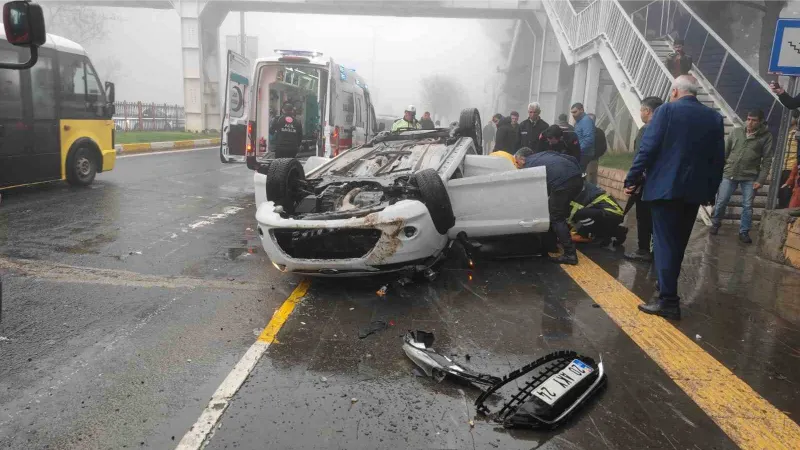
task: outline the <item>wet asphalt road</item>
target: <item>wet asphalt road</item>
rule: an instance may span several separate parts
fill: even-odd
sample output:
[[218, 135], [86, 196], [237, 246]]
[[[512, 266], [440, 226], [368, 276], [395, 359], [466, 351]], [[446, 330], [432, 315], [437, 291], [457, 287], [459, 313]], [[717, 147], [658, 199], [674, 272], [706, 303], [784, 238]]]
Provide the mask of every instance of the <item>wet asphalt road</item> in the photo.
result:
[[[479, 261], [471, 279], [460, 261], [448, 261], [435, 282], [398, 286], [391, 277], [350, 280], [316, 280], [228, 407], [206, 448], [304, 449], [309, 448], [462, 448], [541, 449], [737, 448], [727, 435], [656, 365], [560, 267], [532, 258]], [[0, 261], [4, 298], [0, 346], [0, 448], [173, 448], [202, 412], [214, 392], [301, 279], [274, 271], [256, 239], [251, 172], [240, 165], [221, 165], [213, 150], [120, 159], [115, 171], [101, 175], [89, 190], [58, 184], [5, 193], [0, 208]], [[798, 417], [800, 325], [797, 272], [759, 260], [726, 229], [716, 239], [697, 228], [681, 284], [685, 297], [684, 319], [676, 326], [713, 356], [789, 417]], [[445, 380], [439, 383], [415, 374], [414, 367], [401, 350], [401, 334], [410, 329], [435, 332], [435, 348], [483, 372], [500, 376], [555, 349], [571, 349], [602, 358], [609, 374], [608, 387], [565, 426], [554, 432], [509, 431], [475, 416], [477, 390]], [[586, 248], [583, 252], [643, 299], [651, 295], [654, 283], [648, 265], [621, 262], [621, 250]], [[377, 319], [389, 323], [388, 329], [359, 340], [358, 331]], [[388, 296], [378, 297], [375, 291], [389, 282]]]

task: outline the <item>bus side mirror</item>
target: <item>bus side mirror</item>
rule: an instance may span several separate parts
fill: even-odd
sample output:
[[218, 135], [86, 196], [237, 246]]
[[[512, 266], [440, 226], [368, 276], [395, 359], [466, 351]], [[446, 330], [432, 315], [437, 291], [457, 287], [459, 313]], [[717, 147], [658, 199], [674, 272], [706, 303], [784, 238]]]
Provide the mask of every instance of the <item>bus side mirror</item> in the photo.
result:
[[111, 104], [115, 103], [115, 84], [111, 82], [105, 82], [105, 88], [107, 96], [107, 102]]
[[6, 3], [3, 8], [3, 20], [6, 37], [9, 43], [17, 46], [34, 47], [38, 47], [42, 45], [46, 42], [46, 33], [43, 13], [40, 5], [23, 1], [12, 1]]

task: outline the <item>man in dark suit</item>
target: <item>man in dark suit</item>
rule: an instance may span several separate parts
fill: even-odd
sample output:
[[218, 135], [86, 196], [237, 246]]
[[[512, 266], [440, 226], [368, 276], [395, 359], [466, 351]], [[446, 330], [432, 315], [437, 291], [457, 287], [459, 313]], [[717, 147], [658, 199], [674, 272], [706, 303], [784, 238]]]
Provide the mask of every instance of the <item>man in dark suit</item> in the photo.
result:
[[721, 181], [725, 160], [725, 143], [723, 119], [720, 114], [700, 103], [696, 97], [699, 87], [697, 80], [689, 75], [681, 75], [673, 82], [670, 102], [656, 109], [652, 119], [643, 136], [641, 145], [625, 181], [625, 192], [630, 196], [644, 180], [643, 176], [646, 170], [647, 177], [643, 187], [642, 200], [651, 202], [651, 208], [653, 225], [655, 267], [658, 278], [659, 294], [658, 300], [638, 307], [642, 312], [680, 320], [679, 296], [677, 291], [678, 279], [685, 251], [700, 205], [712, 203]]

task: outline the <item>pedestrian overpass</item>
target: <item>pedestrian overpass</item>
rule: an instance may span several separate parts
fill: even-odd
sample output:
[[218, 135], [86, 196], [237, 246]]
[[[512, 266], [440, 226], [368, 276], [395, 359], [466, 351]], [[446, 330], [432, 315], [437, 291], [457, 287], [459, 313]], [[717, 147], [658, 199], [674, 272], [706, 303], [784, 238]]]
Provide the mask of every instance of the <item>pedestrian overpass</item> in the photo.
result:
[[218, 29], [227, 14], [232, 11], [415, 17], [511, 19], [515, 21], [513, 36], [493, 108], [497, 111], [524, 110], [529, 101], [538, 101], [542, 106], [544, 119], [551, 123], [574, 102], [582, 102], [588, 111], [597, 114], [599, 126], [607, 131], [610, 147], [627, 151], [640, 125], [639, 111], [641, 99], [652, 95], [667, 98], [673, 79], [662, 61], [678, 36], [685, 40], [684, 48], [694, 59], [693, 73], [704, 87], [698, 98], [724, 115], [727, 131], [742, 124], [747, 110], [763, 109], [773, 135], [779, 136], [782, 107], [763, 80], [702, 20], [681, 0], [656, 0], [641, 9], [628, 12], [618, 0], [410, 0], [406, 1], [380, 0], [160, 0], [145, 2], [126, 0], [86, 0], [78, 4], [175, 9], [181, 18], [184, 91], [187, 130], [216, 129], [221, 122], [219, 101], [221, 74]]

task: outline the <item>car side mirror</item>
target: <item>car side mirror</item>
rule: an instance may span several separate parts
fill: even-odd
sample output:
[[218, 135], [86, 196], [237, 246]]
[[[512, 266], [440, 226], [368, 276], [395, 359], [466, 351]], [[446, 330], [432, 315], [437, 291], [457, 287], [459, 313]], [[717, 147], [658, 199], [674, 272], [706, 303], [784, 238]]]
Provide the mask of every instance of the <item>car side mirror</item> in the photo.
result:
[[31, 68], [38, 59], [38, 47], [46, 43], [46, 33], [43, 13], [40, 5], [21, 0], [4, 3], [3, 8], [3, 14], [2, 18], [5, 34], [8, 42], [16, 46], [29, 47], [31, 56], [27, 63], [0, 63], [0, 68], [21, 70]]

